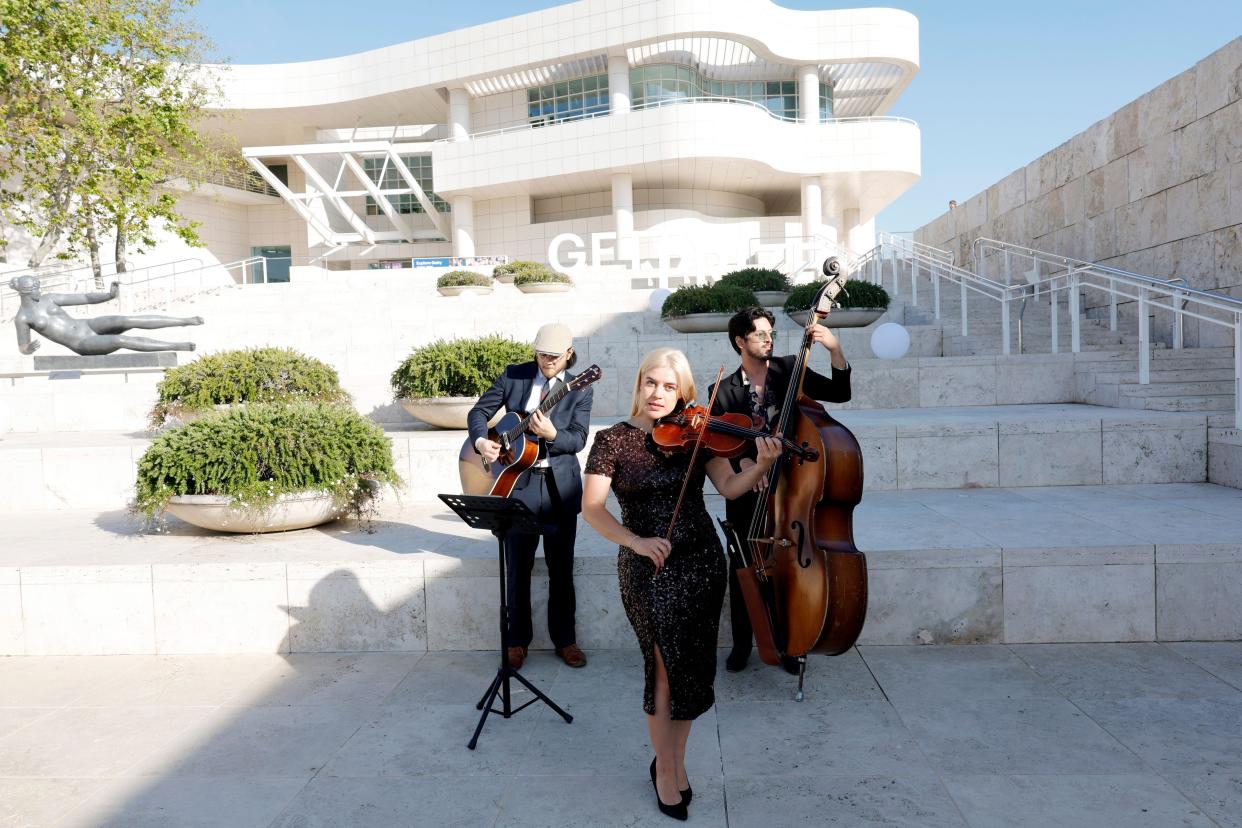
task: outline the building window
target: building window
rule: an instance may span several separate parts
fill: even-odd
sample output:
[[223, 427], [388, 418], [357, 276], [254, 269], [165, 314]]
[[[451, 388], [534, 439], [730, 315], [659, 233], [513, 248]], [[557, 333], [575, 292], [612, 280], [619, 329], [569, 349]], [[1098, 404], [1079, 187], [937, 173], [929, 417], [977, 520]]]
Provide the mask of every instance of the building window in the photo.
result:
[[600, 74], [527, 89], [529, 122], [536, 126], [578, 119], [599, 113], [606, 113], [609, 109], [608, 75]]
[[[411, 173], [439, 213], [450, 212], [450, 205], [431, 190], [432, 178], [432, 160], [429, 154], [400, 156]], [[363, 158], [363, 168], [367, 175], [382, 190], [408, 189], [406, 182], [392, 163], [385, 157]], [[400, 193], [386, 196], [399, 213], [424, 213], [423, 207], [413, 193]], [[366, 196], [366, 215], [379, 215], [382, 211], [373, 198]]]
[[[796, 121], [800, 117], [798, 83], [793, 80], [719, 81], [707, 77], [691, 67], [674, 64], [655, 64], [630, 69], [632, 103], [637, 108], [690, 98], [747, 100], [763, 106], [775, 117]], [[825, 84], [820, 85], [820, 121], [831, 119], [831, 89]]]

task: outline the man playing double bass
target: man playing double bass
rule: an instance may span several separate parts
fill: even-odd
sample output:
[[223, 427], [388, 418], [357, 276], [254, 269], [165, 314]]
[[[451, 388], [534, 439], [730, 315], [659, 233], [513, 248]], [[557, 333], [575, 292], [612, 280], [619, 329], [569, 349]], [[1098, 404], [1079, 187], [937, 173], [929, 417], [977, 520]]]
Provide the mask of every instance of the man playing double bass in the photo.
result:
[[[723, 379], [711, 414], [740, 413], [752, 417], [757, 427], [768, 429], [779, 420], [781, 406], [787, 393], [796, 360], [793, 356], [774, 357], [773, 314], [760, 306], [740, 310], [731, 318], [728, 328], [729, 341], [742, 362], [737, 370]], [[813, 399], [838, 403], [848, 402], [851, 397], [850, 368], [838, 338], [821, 324], [811, 328], [812, 339], [824, 347], [831, 355], [832, 375], [828, 377], [807, 368], [803, 391]], [[752, 651], [753, 632], [735, 569], [730, 568], [729, 595], [733, 648], [726, 660], [726, 669], [734, 673], [744, 668]], [[761, 493], [752, 493], [726, 503], [726, 519], [743, 536], [752, 520]], [[734, 460], [735, 472], [754, 463], [754, 448], [749, 446], [750, 454]], [[789, 673], [798, 673], [798, 660], [786, 656], [783, 666]]]

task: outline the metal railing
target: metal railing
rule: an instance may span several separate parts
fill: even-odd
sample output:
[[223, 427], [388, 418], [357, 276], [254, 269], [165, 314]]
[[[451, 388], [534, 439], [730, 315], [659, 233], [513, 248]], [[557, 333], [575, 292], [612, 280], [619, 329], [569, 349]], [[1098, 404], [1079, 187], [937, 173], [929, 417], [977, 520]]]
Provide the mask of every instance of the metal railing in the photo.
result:
[[[941, 287], [942, 281], [957, 286], [961, 311], [960, 328], [962, 336], [969, 336], [969, 297], [972, 293], [1004, 304], [1007, 293], [1007, 286], [976, 274], [955, 264], [954, 257], [951, 252], [912, 241], [908, 239], [881, 233], [876, 247], [856, 260], [853, 269], [857, 277], [883, 286], [886, 269], [892, 275], [890, 291], [894, 299], [902, 297], [901, 262], [907, 264], [910, 274], [908, 289], [911, 303], [918, 306], [920, 280], [925, 274], [930, 282], [934, 319], [942, 319]], [[1008, 316], [1002, 316], [1002, 331], [1004, 342], [1008, 342]], [[1009, 354], [1008, 345], [1004, 344], [1004, 353]]]
[[[763, 104], [747, 99], [713, 96], [699, 97], [671, 98], [648, 101], [632, 105], [628, 111], [642, 111], [680, 105], [709, 104], [725, 104], [746, 106], [760, 111], [772, 119], [787, 123], [804, 123], [799, 119], [774, 113]], [[622, 114], [607, 109], [548, 121], [527, 123], [472, 133], [464, 136], [451, 136], [424, 143], [452, 143], [573, 123]], [[846, 118], [831, 118], [814, 122], [814, 125], [878, 122], [889, 123], [907, 123], [917, 126], [917, 122], [911, 119], [897, 116], [859, 116]]]
[[108, 282], [117, 280], [119, 274], [122, 285], [148, 278], [155, 272], [171, 275], [204, 267], [202, 260], [198, 258], [187, 258], [171, 262], [145, 266], [117, 274], [115, 262], [105, 263], [101, 269], [101, 276], [96, 278], [92, 265], [60, 266], [46, 266], [7, 273], [0, 289], [0, 323], [13, 319], [20, 301], [18, 294], [8, 286], [8, 281], [14, 277], [35, 276], [39, 281], [42, 292], [86, 292], [105, 288]]
[[[1104, 295], [1109, 305], [1109, 330], [1118, 331], [1118, 303], [1134, 302], [1138, 329], [1138, 384], [1150, 385], [1152, 350], [1151, 321], [1154, 313], [1169, 313], [1172, 348], [1183, 348], [1185, 323], [1189, 319], [1228, 329], [1233, 343], [1235, 425], [1242, 429], [1242, 300], [1189, 287], [1183, 279], [1162, 279], [987, 238], [976, 239], [971, 249], [977, 273], [952, 263], [950, 254], [904, 239], [881, 235], [878, 245], [855, 263], [861, 277], [883, 285], [886, 269], [891, 275], [894, 298], [901, 295], [902, 271], [908, 269], [911, 302], [917, 306], [919, 279], [925, 272], [932, 284], [934, 318], [941, 319], [940, 288], [942, 280], [957, 284], [960, 292], [961, 334], [967, 337], [970, 293], [996, 301], [1001, 317], [1002, 354], [1011, 354], [1011, 304], [1046, 294], [1049, 307], [1050, 350], [1058, 354], [1060, 346], [1060, 293], [1064, 293], [1070, 327], [1070, 351], [1080, 353], [1084, 293], [1091, 291]], [[988, 277], [988, 261], [1001, 259], [1004, 282]], [[1015, 267], [1030, 262], [1031, 268], [1021, 270], [1022, 282], [1015, 279]]]
[[[118, 281], [122, 284], [116, 306], [122, 312], [158, 309], [176, 301], [228, 287], [267, 282], [267, 258], [251, 257], [233, 262], [205, 265], [197, 258], [150, 266], [105, 277], [107, 281]], [[59, 278], [40, 278], [41, 292], [76, 293], [96, 291], [100, 289], [89, 266], [83, 276], [80, 267], [69, 273], [56, 274]], [[6, 285], [0, 292], [0, 324], [12, 321], [20, 306], [20, 296]], [[190, 261], [198, 265], [192, 268], [181, 267]]]
[[[812, 280], [823, 278], [818, 266], [826, 257], [836, 257], [851, 271], [857, 258], [854, 253], [836, 241], [820, 233], [807, 236], [776, 236], [751, 238], [748, 244], [748, 261], [759, 266], [768, 266], [787, 275], [792, 279], [809, 269], [815, 270]], [[782, 256], [781, 260], [769, 265], [765, 265], [761, 257], [763, 247]]]

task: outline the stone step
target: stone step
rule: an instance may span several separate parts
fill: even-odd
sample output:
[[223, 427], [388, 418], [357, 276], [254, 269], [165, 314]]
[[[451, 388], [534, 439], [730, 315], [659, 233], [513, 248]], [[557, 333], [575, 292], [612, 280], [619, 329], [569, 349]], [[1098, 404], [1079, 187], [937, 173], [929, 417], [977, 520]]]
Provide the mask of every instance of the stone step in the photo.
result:
[[[495, 646], [497, 554], [493, 536], [465, 526], [441, 505], [386, 504], [369, 535], [351, 520], [279, 535], [223, 536], [207, 534], [172, 519], [161, 532], [144, 534], [119, 511], [79, 510], [58, 514], [54, 535], [41, 514], [6, 517], [7, 545], [0, 566], [0, 654], [53, 655], [359, 651], [488, 650]], [[853, 513], [854, 538], [868, 563], [868, 614], [860, 641], [869, 644], [1226, 640], [1242, 638], [1242, 519], [1242, 491], [1201, 484], [1099, 486], [867, 493]], [[615, 547], [581, 521], [575, 552], [578, 642], [587, 650], [632, 646], [633, 634], [619, 600]], [[546, 632], [547, 571], [539, 557], [531, 581], [536, 648], [549, 648]], [[710, 512], [723, 511], [719, 497], [707, 497]], [[719, 641], [730, 641], [726, 608]]]
[[[1200, 482], [1207, 479], [1207, 419], [1206, 415], [1071, 404], [1044, 404], [900, 409], [843, 410], [830, 405], [833, 415], [853, 431], [863, 449], [865, 486], [872, 491], [903, 489], [953, 489], [1092, 484]], [[137, 462], [151, 441], [147, 436], [131, 433], [9, 434], [0, 444], [0, 514], [87, 508], [123, 510], [131, 497]], [[466, 432], [423, 429], [388, 431], [398, 471], [407, 482], [403, 497], [414, 504], [433, 501], [439, 492], [459, 491], [458, 458]], [[592, 422], [592, 433], [614, 421], [601, 418]], [[578, 456], [585, 465], [587, 450]]]
[[[869, 350], [846, 348], [854, 370], [854, 398], [848, 408], [880, 408], [1068, 402], [1074, 400], [1074, 364], [1068, 356], [1031, 355], [1019, 357], [908, 357], [894, 361], [865, 358]], [[156, 397], [156, 389], [161, 373], [87, 375], [74, 379], [50, 379], [47, 374], [0, 379], [0, 433], [143, 430]], [[593, 414], [606, 418], [628, 414], [633, 379], [643, 352], [663, 344], [682, 345], [696, 371], [696, 382], [704, 394], [722, 364], [730, 372], [738, 359], [721, 337], [713, 335], [680, 335], [681, 339], [588, 340], [581, 344], [581, 367], [597, 362], [603, 370], [603, 378], [595, 385]], [[393, 401], [389, 377], [398, 360], [377, 355], [367, 361], [365, 349], [351, 354], [341, 375], [342, 385], [352, 395], [356, 409], [378, 422], [398, 426], [413, 426], [416, 421]], [[811, 358], [812, 368], [825, 373], [832, 371], [827, 354], [817, 347]], [[914, 340], [930, 351], [935, 331], [914, 332]], [[780, 334], [781, 343], [792, 342], [794, 335]], [[323, 355], [309, 348], [312, 356]]]
[[1222, 412], [1234, 410], [1235, 400], [1233, 394], [1169, 397], [1156, 395], [1142, 396], [1121, 396], [1118, 401], [1119, 406], [1154, 411], [1181, 412]]
[[1181, 397], [1194, 398], [1205, 396], [1231, 394], [1234, 388], [1234, 380], [1225, 381], [1152, 382], [1146, 385], [1139, 384], [1137, 380], [1123, 381], [1120, 385], [1119, 391], [1123, 396], [1138, 397]]
[[[1152, 383], [1218, 381], [1233, 382], [1233, 368], [1229, 367], [1199, 369], [1188, 367], [1182, 369], [1166, 370], [1151, 370], [1150, 379]], [[1087, 368], [1076, 364], [1076, 372], [1092, 375], [1099, 384], [1138, 384], [1138, 370], [1112, 370], [1102, 371], [1096, 368]]]

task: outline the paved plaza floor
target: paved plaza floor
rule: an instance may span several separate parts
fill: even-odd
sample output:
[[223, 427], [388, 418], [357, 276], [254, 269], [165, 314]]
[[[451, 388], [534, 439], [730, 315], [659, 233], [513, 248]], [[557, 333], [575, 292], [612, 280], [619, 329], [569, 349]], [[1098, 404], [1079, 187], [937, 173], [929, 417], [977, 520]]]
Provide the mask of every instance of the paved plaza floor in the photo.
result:
[[[475, 752], [464, 747], [478, 718], [474, 706], [495, 671], [493, 654], [464, 652], [212, 656], [14, 657], [0, 659], [0, 826], [297, 826], [631, 826], [672, 824], [657, 812], [650, 783], [638, 652], [628, 649], [591, 652], [588, 668], [571, 671], [547, 652], [535, 652], [522, 672], [576, 717], [568, 725], [539, 703], [509, 719], [489, 718]], [[804, 703], [792, 701], [793, 679], [756, 663], [738, 675], [719, 672], [716, 706], [695, 723], [686, 761], [695, 792], [690, 823], [710, 826], [859, 825], [954, 826], [1242, 826], [1242, 642], [1212, 643], [861, 647], [838, 659], [813, 658]]]

